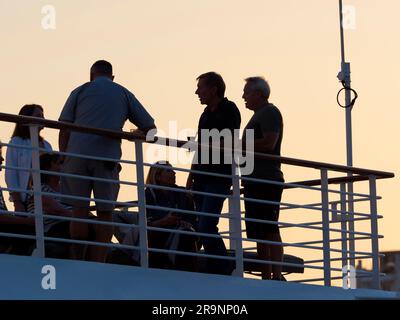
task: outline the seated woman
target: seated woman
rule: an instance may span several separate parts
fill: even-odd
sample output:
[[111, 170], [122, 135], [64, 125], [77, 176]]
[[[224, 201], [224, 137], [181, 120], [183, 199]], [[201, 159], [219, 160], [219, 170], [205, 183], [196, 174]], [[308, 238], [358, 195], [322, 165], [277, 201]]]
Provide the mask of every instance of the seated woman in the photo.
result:
[[[171, 208], [170, 212], [166, 210], [146, 208], [147, 216], [148, 226], [160, 228], [188, 230], [194, 231], [193, 226], [196, 226], [196, 217], [194, 214], [174, 212], [174, 209], [180, 209], [194, 211], [194, 204], [192, 199], [188, 194], [184, 192], [165, 190], [148, 186], [145, 190], [146, 200], [146, 205], [157, 206]], [[172, 249], [180, 251], [197, 252], [197, 236], [158, 231], [153, 230], [148, 232], [148, 238], [149, 248]], [[150, 251], [149, 256], [149, 263], [150, 267], [166, 268], [172, 268], [189, 271], [196, 271], [197, 261], [196, 257], [187, 255], [159, 253]], [[168, 162], [159, 162], [155, 165], [160, 165], [163, 167], [151, 167], [146, 180], [146, 185], [156, 185], [177, 188], [181, 188], [176, 185], [176, 175]]]
[[[3, 195], [2, 190], [0, 190], [0, 232], [3, 233], [22, 234], [27, 235], [35, 235], [34, 222], [33, 218], [18, 216], [8, 211]], [[0, 236], [0, 253], [5, 253], [23, 255], [29, 255], [32, 251], [35, 243], [35, 239], [27, 239], [14, 237]], [[2, 155], [2, 145], [0, 140], [0, 170], [1, 172], [4, 159]]]
[[[20, 170], [12, 169], [11, 167], [30, 169], [32, 162], [32, 156], [31, 143], [30, 130], [28, 126], [21, 123], [17, 123], [9, 143], [13, 145], [7, 148], [6, 158], [6, 162], [5, 179], [8, 188], [12, 190], [10, 193], [10, 199], [14, 205], [14, 210], [17, 212], [23, 212], [27, 211], [27, 192], [22, 192], [22, 190], [29, 191], [30, 172], [26, 170]], [[35, 117], [40, 118], [44, 118], [44, 111], [42, 106], [34, 104], [29, 104], [22, 107], [19, 112], [19, 115]], [[53, 147], [39, 134], [38, 138], [40, 148], [46, 149], [46, 152], [51, 152]], [[43, 128], [44, 127], [39, 127], [39, 133]]]

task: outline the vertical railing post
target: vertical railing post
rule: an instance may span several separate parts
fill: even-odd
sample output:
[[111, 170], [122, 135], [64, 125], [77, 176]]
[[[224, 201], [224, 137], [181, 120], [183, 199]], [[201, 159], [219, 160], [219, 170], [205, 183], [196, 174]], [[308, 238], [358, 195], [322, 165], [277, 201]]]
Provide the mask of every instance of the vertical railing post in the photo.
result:
[[324, 261], [323, 265], [324, 271], [324, 286], [331, 286], [331, 279], [330, 256], [330, 242], [329, 221], [330, 217], [329, 212], [329, 206], [328, 183], [328, 174], [326, 169], [320, 169], [321, 179], [321, 195], [322, 211], [323, 241], [323, 261]]
[[[232, 193], [228, 199], [229, 222], [228, 224], [230, 240], [229, 238], [229, 249], [231, 250], [235, 250], [236, 242], [235, 238], [234, 240], [235, 223], [233, 217], [233, 213], [235, 210], [234, 206], [233, 189], [232, 189]], [[234, 180], [232, 177], [232, 187], [234, 186]]]
[[232, 165], [232, 194], [230, 198], [229, 197], [230, 219], [230, 232], [229, 234], [234, 237], [235, 259], [236, 268], [235, 269], [233, 275], [240, 277], [243, 277], [244, 268], [243, 255], [242, 231], [241, 222], [240, 194], [240, 181], [238, 169], [236, 161], [236, 157], [233, 158]]
[[139, 234], [140, 252], [140, 256], [141, 266], [148, 269], [148, 251], [147, 228], [146, 206], [145, 193], [144, 168], [143, 161], [143, 149], [141, 141], [135, 141], [136, 168], [137, 182], [138, 205], [139, 215]]
[[45, 255], [44, 230], [41, 189], [41, 176], [39, 171], [40, 169], [40, 162], [39, 139], [39, 131], [37, 125], [30, 125], [30, 135], [32, 150], [32, 170], [31, 174], [33, 183], [34, 205], [35, 223], [36, 245], [36, 249], [33, 254], [37, 257], [43, 258]]
[[349, 182], [347, 186], [348, 190], [348, 197], [347, 195], [348, 203], [347, 201], [348, 209], [347, 213], [348, 219], [348, 231], [350, 231], [350, 233], [348, 233], [349, 245], [348, 244], [349, 250], [348, 260], [350, 266], [355, 267], [355, 238], [354, 233], [355, 229], [354, 214], [354, 200], [353, 191], [354, 191], [352, 182]]
[[373, 271], [372, 280], [372, 285], [374, 289], [380, 289], [380, 281], [379, 258], [379, 250], [378, 227], [377, 206], [377, 202], [376, 181], [376, 177], [370, 174], [369, 178], [370, 200], [371, 225], [371, 236], [372, 258]]
[[332, 221], [340, 221], [340, 217], [338, 213], [337, 204], [338, 203], [334, 202], [332, 203], [331, 204], [331, 215]]
[[341, 183], [340, 186], [340, 209], [342, 213], [340, 214], [341, 220], [341, 239], [342, 261], [342, 268], [348, 265], [347, 252], [347, 247], [348, 249], [347, 242], [348, 235], [347, 232], [347, 225], [346, 196], [345, 191], [346, 193], [346, 187], [345, 183]]

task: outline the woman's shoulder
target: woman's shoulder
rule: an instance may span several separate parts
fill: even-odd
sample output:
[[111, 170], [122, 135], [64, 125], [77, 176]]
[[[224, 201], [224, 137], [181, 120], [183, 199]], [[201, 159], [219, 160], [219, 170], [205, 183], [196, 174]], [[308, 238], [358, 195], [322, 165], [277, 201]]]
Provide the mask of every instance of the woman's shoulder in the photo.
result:
[[[15, 136], [11, 138], [9, 143], [12, 144], [25, 145], [29, 145], [31, 144], [31, 140], [27, 138], [23, 138], [18, 136]], [[47, 140], [43, 139], [43, 142], [46, 148], [47, 149], [52, 150], [52, 146], [51, 145]]]
[[20, 144], [18, 145], [26, 144], [30, 144], [30, 140], [29, 139], [25, 139], [21, 137], [17, 136], [15, 136], [11, 138], [9, 143], [12, 144]]

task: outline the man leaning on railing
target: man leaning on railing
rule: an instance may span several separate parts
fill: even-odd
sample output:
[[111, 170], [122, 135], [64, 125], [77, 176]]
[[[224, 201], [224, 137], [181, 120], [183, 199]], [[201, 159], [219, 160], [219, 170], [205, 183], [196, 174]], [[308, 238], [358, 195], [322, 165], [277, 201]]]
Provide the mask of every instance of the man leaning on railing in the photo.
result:
[[[145, 133], [151, 129], [155, 128], [154, 120], [131, 92], [122, 86], [113, 82], [114, 77], [111, 64], [103, 59], [93, 64], [90, 71], [90, 82], [83, 84], [71, 93], [61, 113], [59, 120], [73, 123], [82, 126], [121, 131], [127, 119]], [[119, 180], [120, 165], [116, 162], [121, 158], [121, 141], [110, 137], [60, 130], [59, 141], [60, 152], [76, 153], [77, 157], [66, 156], [62, 172], [69, 174], [115, 180]], [[109, 222], [113, 221], [111, 213], [114, 207], [112, 203], [118, 198], [119, 187], [118, 183], [94, 181], [69, 177], [64, 177], [61, 183], [63, 195], [88, 198], [86, 200], [64, 199], [66, 203], [74, 207], [73, 216], [79, 218], [89, 218], [89, 199], [93, 190], [95, 200], [106, 200], [101, 202], [96, 202], [97, 213], [98, 219]], [[88, 240], [88, 227], [86, 223], [71, 222], [71, 238], [78, 240]], [[87, 259], [104, 263], [107, 253], [107, 248], [98, 246], [88, 248]], [[96, 225], [96, 241], [110, 243], [112, 236], [112, 227], [104, 225]], [[85, 257], [84, 246], [73, 244], [71, 252], [72, 258], [81, 259]], [[83, 158], [79, 158], [79, 154], [91, 157], [109, 158], [111, 161], [106, 161]]]

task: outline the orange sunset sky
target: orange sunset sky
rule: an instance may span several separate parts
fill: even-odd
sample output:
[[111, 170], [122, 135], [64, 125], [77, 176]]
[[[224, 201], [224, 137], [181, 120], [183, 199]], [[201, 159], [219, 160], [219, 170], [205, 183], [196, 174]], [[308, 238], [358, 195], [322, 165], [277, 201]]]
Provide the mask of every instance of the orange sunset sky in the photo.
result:
[[[338, 0], [247, 0], [150, 0], [146, 1], [126, 0], [48, 0], [0, 0], [0, 111], [15, 114], [26, 102], [44, 105], [46, 118], [56, 120], [71, 90], [88, 80], [90, 66], [97, 59], [108, 59], [114, 66], [115, 80], [132, 91], [156, 120], [157, 126], [168, 134], [168, 121], [176, 121], [179, 130], [187, 128], [195, 129], [203, 108], [195, 94], [197, 75], [212, 70], [221, 73], [227, 84], [226, 96], [237, 104], [242, 114], [242, 128], [253, 114], [245, 108], [241, 96], [245, 77], [257, 75], [265, 76], [272, 88], [271, 101], [279, 107], [284, 117], [285, 129], [282, 150], [284, 156], [346, 165], [345, 126], [345, 111], [336, 104], [336, 94], [341, 87], [336, 77], [340, 67]], [[353, 130], [354, 166], [397, 173], [400, 169], [399, 126], [400, 58], [399, 23], [400, 2], [396, 0], [348, 0], [343, 3], [355, 8], [355, 28], [346, 31], [346, 58], [351, 62], [353, 86], [360, 96], [353, 110]], [[378, 181], [378, 193], [384, 197], [378, 204], [379, 213], [385, 216], [378, 227], [385, 238], [380, 241], [380, 250], [400, 250], [398, 231], [400, 222], [398, 211], [399, 178]], [[314, 179], [317, 172], [284, 166], [286, 180]], [[55, 9], [55, 29], [44, 29], [42, 8], [47, 4]], [[0, 138], [4, 143], [9, 140], [13, 125], [3, 122], [0, 127]], [[57, 148], [57, 132], [46, 129], [42, 134]], [[133, 160], [134, 150], [129, 144], [123, 143], [124, 158]], [[135, 196], [133, 191], [122, 190], [120, 200], [132, 200]], [[133, 169], [124, 168], [122, 179], [127, 180], [134, 178]], [[294, 197], [301, 203], [310, 202], [300, 189]], [[293, 231], [285, 240], [300, 239], [301, 235]], [[187, 176], [180, 174], [177, 181], [182, 184]], [[1, 173], [0, 182], [4, 186], [4, 174]], [[127, 124], [126, 131], [134, 127]], [[286, 216], [285, 221], [292, 221]]]

